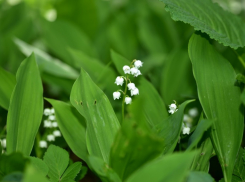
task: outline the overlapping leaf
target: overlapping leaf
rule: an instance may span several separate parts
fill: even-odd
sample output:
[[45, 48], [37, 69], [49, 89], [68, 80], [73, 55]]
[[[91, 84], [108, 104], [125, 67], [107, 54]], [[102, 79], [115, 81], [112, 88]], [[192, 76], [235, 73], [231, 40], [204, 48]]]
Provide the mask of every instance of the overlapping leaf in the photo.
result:
[[211, 133], [213, 145], [218, 156], [224, 175], [225, 181], [231, 181], [232, 173], [234, 167], [235, 159], [241, 143], [243, 134], [243, 116], [240, 110], [240, 87], [235, 86], [236, 76], [235, 72], [229, 62], [221, 56], [207, 40], [199, 35], [194, 34], [189, 43], [189, 55], [192, 62], [194, 75], [197, 83], [198, 91], [198, 95], [205, 114], [208, 119], [214, 119], [212, 132]]
[[75, 82], [72, 89], [71, 93], [70, 100], [72, 104], [85, 118], [87, 122], [86, 136], [87, 141], [86, 141], [89, 154], [101, 158], [106, 162], [109, 163], [109, 159], [110, 149], [113, 141], [117, 132], [120, 127], [120, 124], [110, 103], [107, 97], [99, 87], [97, 87], [88, 74], [82, 69], [79, 78]]
[[212, 38], [225, 45], [225, 46], [229, 46], [233, 48], [244, 47], [245, 45], [245, 23], [238, 17], [229, 12], [224, 10], [216, 4], [215, 4], [210, 0], [201, 0], [203, 1], [197, 0], [160, 0], [165, 3], [166, 7], [165, 6], [166, 11], [170, 12], [172, 19], [176, 21], [182, 21], [189, 24], [194, 27], [195, 30], [200, 30], [208, 34]]

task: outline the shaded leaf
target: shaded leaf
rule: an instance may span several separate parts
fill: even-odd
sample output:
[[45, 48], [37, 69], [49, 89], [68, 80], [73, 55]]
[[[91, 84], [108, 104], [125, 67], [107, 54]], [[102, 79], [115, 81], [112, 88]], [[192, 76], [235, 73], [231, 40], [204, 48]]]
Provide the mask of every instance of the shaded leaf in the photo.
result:
[[48, 167], [43, 160], [40, 159], [35, 157], [29, 157], [31, 165], [35, 168], [35, 170], [41, 174], [43, 174], [43, 176], [46, 176], [48, 173], [49, 169]]
[[25, 171], [24, 178], [22, 182], [35, 182], [33, 181], [38, 182], [51, 182], [44, 176], [43, 175], [43, 174], [38, 172], [36, 168], [31, 165], [28, 165]]
[[233, 174], [239, 177], [240, 179], [241, 177], [241, 181], [245, 181], [245, 166], [243, 156], [244, 158], [244, 153], [245, 153], [243, 148], [240, 148], [239, 152], [236, 158], [234, 169]]
[[211, 175], [205, 172], [197, 171], [194, 171], [190, 172], [190, 173], [188, 177], [187, 182], [198, 182], [196, 181], [201, 182], [214, 182], [214, 180], [211, 176]]
[[75, 178], [81, 169], [82, 165], [81, 166], [81, 162], [76, 162], [74, 163], [68, 167], [62, 176], [60, 180], [60, 182], [68, 182], [74, 179], [75, 179]]
[[16, 84], [16, 80], [14, 75], [9, 72], [5, 71], [1, 66], [0, 69], [0, 96], [1, 94], [0, 100], [0, 104], [4, 109], [8, 110], [10, 100], [12, 92], [13, 92], [15, 84]]

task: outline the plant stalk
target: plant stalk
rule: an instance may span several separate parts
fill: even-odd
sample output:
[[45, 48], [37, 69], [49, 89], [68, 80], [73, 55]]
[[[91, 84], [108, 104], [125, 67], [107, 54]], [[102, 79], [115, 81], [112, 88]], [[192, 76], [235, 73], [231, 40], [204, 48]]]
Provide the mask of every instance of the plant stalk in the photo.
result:
[[127, 89], [128, 75], [125, 82], [125, 88], [122, 102], [122, 124], [124, 121], [124, 106], [125, 100]]

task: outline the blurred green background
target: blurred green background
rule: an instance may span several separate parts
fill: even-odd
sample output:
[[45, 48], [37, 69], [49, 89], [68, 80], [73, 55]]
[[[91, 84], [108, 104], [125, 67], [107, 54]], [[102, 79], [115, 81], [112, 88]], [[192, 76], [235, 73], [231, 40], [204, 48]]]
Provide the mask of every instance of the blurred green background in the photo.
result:
[[[164, 4], [157, 0], [39, 0], [0, 0], [0, 66], [11, 73], [15, 74], [21, 62], [34, 51], [40, 70], [43, 82], [44, 90], [44, 97], [52, 98], [65, 101], [69, 101], [70, 90], [75, 80], [79, 74], [80, 67], [83, 67], [90, 75], [96, 84], [106, 93], [111, 102], [116, 113], [120, 118], [121, 107], [121, 103], [112, 99], [112, 94], [117, 88], [114, 83], [116, 78], [119, 74], [116, 70], [111, 57], [111, 50], [130, 60], [138, 59], [144, 62], [142, 73], [154, 86], [162, 97], [166, 105], [171, 104], [175, 99], [179, 104], [188, 99], [197, 99], [197, 91], [188, 54], [187, 48], [189, 39], [194, 31], [192, 27], [181, 22], [176, 22], [172, 20], [169, 14], [164, 9]], [[244, 18], [245, 14], [245, 1], [214, 0], [218, 3], [225, 9]], [[234, 67], [238, 74], [240, 71], [241, 65], [232, 49], [214, 42], [218, 50], [227, 57]], [[5, 127], [7, 111], [0, 107], [0, 123], [1, 127]], [[198, 101], [188, 107], [199, 107]]]

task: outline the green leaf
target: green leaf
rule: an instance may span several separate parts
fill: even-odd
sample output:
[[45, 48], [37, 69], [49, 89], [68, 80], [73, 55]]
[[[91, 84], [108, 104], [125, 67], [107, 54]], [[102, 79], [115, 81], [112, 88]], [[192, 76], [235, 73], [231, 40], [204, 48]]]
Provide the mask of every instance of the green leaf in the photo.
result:
[[188, 182], [198, 182], [196, 181], [201, 182], [214, 182], [214, 179], [210, 176], [211, 175], [205, 172], [197, 171], [192, 171], [189, 175], [187, 181]]
[[195, 100], [189, 100], [191, 101], [186, 101], [180, 105], [177, 112], [167, 118], [162, 120], [162, 123], [157, 126], [156, 126], [155, 130], [159, 133], [157, 134], [164, 139], [164, 148], [163, 153], [172, 153], [174, 150], [176, 146], [179, 139], [180, 134], [182, 126], [182, 123], [184, 112], [186, 105]]
[[205, 131], [207, 131], [212, 125], [213, 121], [211, 120], [206, 120], [202, 119], [198, 124], [194, 132], [189, 139], [188, 144], [188, 149], [186, 150], [190, 150], [194, 148], [192, 147], [195, 147], [201, 139]]
[[15, 38], [14, 41], [15, 43], [19, 48], [22, 52], [24, 54], [27, 56], [29, 56], [33, 51], [35, 54], [37, 63], [43, 72], [59, 77], [71, 79], [76, 79], [79, 75], [79, 73], [74, 69], [73, 68], [57, 59], [53, 58], [45, 52], [35, 47], [28, 44], [17, 38]]
[[173, 100], [179, 101], [183, 101], [183, 99], [189, 98], [193, 98], [193, 96], [196, 90], [195, 81], [193, 77], [192, 72], [191, 63], [189, 59], [188, 52], [185, 50], [176, 50], [178, 51], [173, 51], [166, 59], [164, 67], [162, 71], [161, 83], [160, 87], [161, 91], [161, 94], [165, 102], [165, 103], [170, 104], [174, 101]]
[[44, 158], [44, 161], [49, 168], [48, 176], [49, 176], [52, 182], [56, 182], [60, 179], [67, 167], [69, 163], [69, 155], [67, 151], [59, 147], [52, 145], [50, 145], [45, 154], [43, 160]]
[[8, 110], [9, 106], [9, 104], [12, 92], [13, 92], [15, 84], [16, 84], [16, 80], [14, 75], [9, 72], [5, 71], [1, 66], [0, 69], [0, 96], [1, 94], [0, 101], [0, 107], [1, 105], [4, 109]]
[[[126, 182], [135, 182], [146, 181], [157, 182], [161, 181], [168, 182], [184, 182], [186, 177], [193, 158], [195, 154], [194, 152], [187, 152], [185, 153], [178, 153], [164, 156], [148, 163], [140, 168], [127, 179]], [[177, 174], [175, 173], [178, 172]]]
[[123, 181], [131, 174], [144, 164], [160, 155], [162, 153], [163, 149], [164, 140], [158, 137], [154, 133], [149, 132], [147, 128], [142, 125], [145, 123], [137, 122], [137, 123], [130, 121], [125, 120], [122, 125], [121, 129], [118, 133], [111, 149], [110, 158], [110, 166], [119, 176]]
[[86, 144], [86, 127], [85, 120], [78, 112], [75, 108], [68, 104], [61, 101], [50, 99], [46, 99], [47, 101], [51, 103], [55, 110], [56, 119], [57, 121], [62, 134], [64, 137], [67, 143], [71, 149], [77, 156], [85, 161], [87, 161], [87, 156], [88, 154]]
[[162, 0], [165, 4], [165, 10], [170, 12], [172, 19], [176, 21], [182, 21], [189, 24], [194, 27], [195, 30], [200, 30], [208, 34], [211, 38], [216, 40], [226, 46], [229, 46], [236, 49], [239, 47], [245, 47], [245, 25], [242, 19], [236, 16], [229, 12], [224, 10], [216, 4], [209, 0], [204, 0], [200, 1], [194, 0]]
[[93, 156], [89, 156], [88, 159], [88, 164], [93, 171], [95, 171], [100, 178], [103, 182], [121, 182], [122, 180], [118, 177], [117, 173], [113, 171], [114, 170], [110, 168], [107, 163], [106, 163], [100, 158]]
[[243, 148], [240, 148], [239, 152], [236, 158], [234, 169], [233, 174], [239, 177], [240, 179], [241, 177], [241, 181], [245, 181], [245, 168], [244, 159], [244, 155], [245, 153]]
[[35, 157], [29, 157], [31, 165], [37, 170], [35, 171], [38, 171], [41, 175], [42, 173], [44, 177], [45, 176], [48, 174], [49, 169], [48, 167], [43, 160], [40, 159]]
[[75, 178], [81, 169], [82, 165], [81, 166], [81, 162], [76, 162], [74, 163], [67, 168], [65, 172], [62, 176], [60, 180], [60, 182], [69, 182], [71, 180], [75, 179]]
[[117, 71], [121, 74], [119, 75], [124, 75], [123, 66], [128, 65], [128, 67], [131, 63], [129, 60], [119, 54], [112, 50], [111, 51], [111, 58], [116, 67]]
[[240, 110], [240, 88], [234, 85], [236, 80], [236, 75], [230, 63], [220, 55], [210, 43], [199, 35], [193, 35], [189, 43], [189, 55], [192, 62], [194, 76], [196, 80], [198, 89], [198, 94], [202, 107], [207, 118], [211, 120], [214, 120], [211, 135], [212, 142], [221, 165], [224, 175], [225, 181], [231, 181], [232, 173], [234, 167], [235, 159], [241, 143], [243, 134], [243, 116]]
[[60, 21], [50, 22], [45, 22], [43, 25], [44, 30], [43, 37], [47, 47], [56, 55], [65, 62], [73, 66], [73, 62], [71, 61], [69, 53], [68, 48], [76, 49], [77, 50], [81, 50], [85, 53], [90, 56], [94, 56], [95, 54], [93, 48], [89, 39], [84, 33], [71, 24], [65, 21], [62, 21], [58, 20]]
[[107, 89], [111, 91], [112, 92], [117, 89], [116, 84], [114, 84], [116, 76], [115, 72], [107, 65], [105, 65], [100, 61], [87, 55], [81, 51], [76, 50], [72, 49], [69, 49], [69, 53], [71, 56], [74, 63], [74, 66], [80, 69], [82, 67], [90, 76], [95, 83], [103, 90], [103, 89]]
[[79, 78], [75, 82], [72, 89], [71, 93], [70, 100], [72, 104], [85, 118], [87, 122], [86, 137], [87, 141], [87, 146], [89, 154], [102, 158], [105, 162], [109, 163], [109, 155], [111, 146], [117, 132], [120, 127], [119, 122], [109, 101], [105, 94], [95, 84], [87, 73], [82, 69]]
[[4, 154], [0, 156], [0, 180], [2, 180], [4, 176], [14, 172], [23, 172], [25, 168], [26, 164], [30, 161], [26, 158], [25, 159], [21, 153], [13, 153], [9, 155], [6, 155]]
[[23, 173], [21, 172], [14, 172], [12, 173], [11, 173], [5, 176], [1, 181], [2, 182], [22, 182], [23, 177]]
[[75, 179], [75, 181], [79, 181], [84, 178], [88, 171], [88, 168], [86, 166], [82, 166], [80, 171]]
[[17, 82], [12, 94], [10, 102], [7, 120], [7, 152], [11, 153], [15, 151], [19, 151], [28, 156], [31, 152], [38, 129], [40, 125], [43, 113], [43, 91], [42, 84], [37, 64], [36, 63], [34, 54], [33, 54], [23, 61], [20, 66], [17, 72], [16, 79], [17, 77]]
[[30, 165], [28, 165], [25, 171], [24, 178], [22, 181], [23, 182], [35, 182], [33, 181], [38, 182], [51, 182], [44, 176], [43, 175], [43, 174], [38, 171], [34, 166]]
[[213, 152], [213, 146], [210, 138], [205, 138], [207, 139], [203, 141], [200, 146], [197, 154], [196, 154], [192, 164], [191, 169], [193, 171], [201, 171], [208, 172], [209, 170], [209, 162], [210, 158], [214, 155]]

